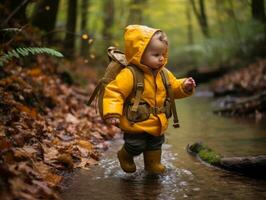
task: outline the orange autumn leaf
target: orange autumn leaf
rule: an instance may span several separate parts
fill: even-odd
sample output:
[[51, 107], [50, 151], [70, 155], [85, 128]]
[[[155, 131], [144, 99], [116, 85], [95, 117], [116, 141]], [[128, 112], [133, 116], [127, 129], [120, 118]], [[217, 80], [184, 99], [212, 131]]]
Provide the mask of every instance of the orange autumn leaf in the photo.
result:
[[63, 177], [53, 173], [48, 172], [50, 173], [47, 173], [45, 177], [44, 178], [47, 182], [53, 186], [56, 186], [57, 185], [62, 181]]
[[37, 113], [35, 108], [31, 108], [21, 104], [17, 104], [16, 107], [22, 112], [24, 112], [28, 114], [33, 118], [36, 119], [37, 117]]
[[77, 140], [77, 145], [78, 145], [83, 148], [88, 149], [86, 150], [91, 151], [93, 147], [91, 143], [89, 141], [83, 140], [79, 140], [78, 142]]
[[27, 70], [27, 75], [34, 77], [36, 77], [40, 76], [42, 72], [40, 68], [34, 68], [32, 69], [28, 71]]

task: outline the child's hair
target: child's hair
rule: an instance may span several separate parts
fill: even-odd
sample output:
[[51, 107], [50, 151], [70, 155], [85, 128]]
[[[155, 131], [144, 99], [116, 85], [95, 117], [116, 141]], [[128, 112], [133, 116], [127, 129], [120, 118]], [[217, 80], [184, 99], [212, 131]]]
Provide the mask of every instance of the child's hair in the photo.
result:
[[163, 42], [167, 47], [168, 45], [168, 41], [166, 33], [160, 30], [158, 31], [153, 35], [156, 36], [158, 35], [158, 39]]

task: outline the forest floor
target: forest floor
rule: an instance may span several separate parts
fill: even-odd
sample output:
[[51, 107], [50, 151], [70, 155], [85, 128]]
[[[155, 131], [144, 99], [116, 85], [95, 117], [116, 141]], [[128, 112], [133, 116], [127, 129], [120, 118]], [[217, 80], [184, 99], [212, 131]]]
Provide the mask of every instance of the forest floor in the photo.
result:
[[[0, 199], [4, 200], [15, 199], [25, 199], [29, 200], [42, 199], [59, 199], [56, 191], [60, 182], [62, 181], [64, 173], [69, 172], [76, 168], [88, 169], [92, 165], [96, 164], [102, 152], [108, 148], [108, 140], [112, 139], [120, 130], [114, 126], [108, 127], [103, 124], [99, 116], [95, 111], [94, 107], [88, 107], [86, 103], [89, 97], [89, 89], [86, 90], [74, 84], [69, 84], [62, 81], [66, 78], [70, 80], [68, 75], [56, 72], [56, 67], [54, 63], [46, 57], [38, 55], [36, 64], [29, 68], [23, 68], [18, 65], [12, 63], [0, 69], [0, 152]], [[95, 86], [92, 81], [88, 86], [92, 88]], [[91, 73], [88, 69], [86, 73]]]
[[[90, 107], [86, 105], [96, 81], [95, 75], [88, 66], [78, 69], [79, 62], [73, 66], [83, 74], [93, 74], [85, 78], [90, 80], [85, 89], [75, 84], [69, 74], [60, 72], [53, 61], [44, 56], [37, 56], [36, 62], [33, 66], [23, 68], [13, 62], [0, 69], [0, 189], [0, 199], [4, 200], [19, 199], [60, 199], [58, 195], [59, 186], [65, 174], [77, 168], [88, 169], [98, 161], [103, 151], [108, 150], [108, 143], [120, 130], [113, 126], [109, 127], [103, 124], [93, 105]], [[226, 107], [226, 113], [257, 116], [265, 114], [265, 97], [264, 93], [266, 86], [266, 60], [261, 60], [245, 68], [232, 72], [213, 82], [212, 89], [217, 96], [232, 94], [236, 95], [245, 94], [254, 97], [244, 103], [238, 113], [233, 105], [239, 103], [239, 98], [235, 99], [230, 98], [230, 103], [224, 101], [218, 112], [222, 113]], [[66, 62], [59, 65], [65, 66], [70, 64]], [[231, 111], [228, 110], [229, 106], [233, 107]], [[257, 94], [263, 94], [256, 99]]]

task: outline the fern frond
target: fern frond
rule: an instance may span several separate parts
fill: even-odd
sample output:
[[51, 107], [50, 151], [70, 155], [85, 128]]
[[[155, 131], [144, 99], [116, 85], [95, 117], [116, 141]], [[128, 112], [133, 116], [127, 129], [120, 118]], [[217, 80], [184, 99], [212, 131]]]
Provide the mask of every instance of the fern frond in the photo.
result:
[[21, 32], [22, 30], [23, 29], [15, 28], [6, 28], [4, 29], [0, 29], [1, 32]]
[[17, 48], [9, 51], [0, 57], [0, 67], [3, 67], [3, 65], [14, 58], [14, 57], [19, 58], [28, 56], [30, 54], [34, 55], [41, 54], [47, 54], [51, 56], [58, 57], [63, 57], [62, 53], [53, 49], [44, 47], [25, 47], [23, 48]]

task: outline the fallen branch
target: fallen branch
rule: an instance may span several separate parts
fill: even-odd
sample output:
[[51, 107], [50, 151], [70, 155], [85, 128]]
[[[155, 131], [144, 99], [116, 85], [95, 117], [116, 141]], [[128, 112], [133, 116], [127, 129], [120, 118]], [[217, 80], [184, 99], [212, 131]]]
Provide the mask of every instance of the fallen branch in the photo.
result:
[[257, 178], [266, 179], [265, 168], [266, 170], [266, 155], [251, 156], [237, 157], [223, 157], [222, 155], [218, 154], [211, 149], [205, 145], [200, 143], [195, 143], [192, 145], [188, 145], [187, 148], [188, 153], [209, 164], [226, 170], [239, 173], [246, 176], [249, 176]]
[[217, 114], [221, 114], [237, 116], [245, 116], [251, 114], [255, 115], [256, 111], [262, 113], [266, 112], [266, 106], [265, 108], [266, 102], [266, 92], [264, 91], [250, 97], [245, 97], [234, 99], [232, 98], [223, 100], [219, 107], [214, 109], [213, 112]]

